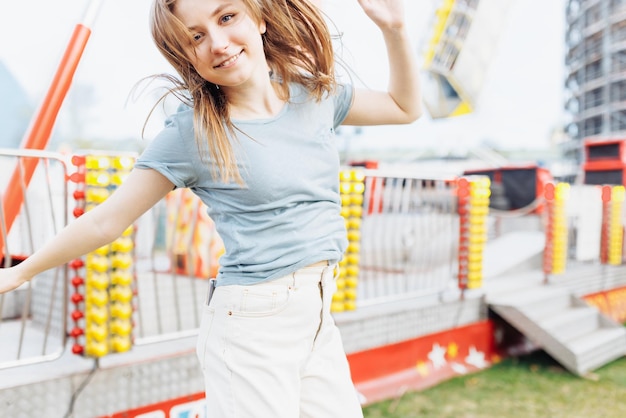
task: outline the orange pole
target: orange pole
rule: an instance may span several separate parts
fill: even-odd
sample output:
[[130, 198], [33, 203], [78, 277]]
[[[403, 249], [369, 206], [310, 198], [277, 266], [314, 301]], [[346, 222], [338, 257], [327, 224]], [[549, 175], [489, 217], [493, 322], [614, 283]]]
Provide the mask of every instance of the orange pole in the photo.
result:
[[[57, 116], [63, 101], [68, 91], [77, 67], [91, 33], [90, 29], [84, 23], [77, 24], [48, 91], [37, 113], [32, 121], [28, 132], [21, 144], [21, 148], [42, 150], [46, 148]], [[26, 158], [21, 165], [17, 165], [8, 184], [6, 192], [3, 196], [3, 204], [6, 227], [6, 234], [8, 234], [14, 221], [18, 214], [24, 198], [24, 190], [28, 185], [35, 171], [38, 160], [34, 158]], [[100, 1], [92, 3], [87, 15], [91, 20], [95, 17]], [[0, 254], [4, 253], [4, 244], [2, 234], [0, 234]]]

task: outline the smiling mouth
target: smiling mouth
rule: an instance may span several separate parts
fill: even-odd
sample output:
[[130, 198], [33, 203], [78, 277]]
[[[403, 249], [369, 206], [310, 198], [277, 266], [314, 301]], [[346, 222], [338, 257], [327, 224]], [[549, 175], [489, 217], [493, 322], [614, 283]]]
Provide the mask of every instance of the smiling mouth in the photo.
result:
[[240, 56], [242, 52], [239, 52], [239, 53], [231, 57], [225, 61], [214, 67], [215, 68], [221, 68], [229, 66], [236, 62]]

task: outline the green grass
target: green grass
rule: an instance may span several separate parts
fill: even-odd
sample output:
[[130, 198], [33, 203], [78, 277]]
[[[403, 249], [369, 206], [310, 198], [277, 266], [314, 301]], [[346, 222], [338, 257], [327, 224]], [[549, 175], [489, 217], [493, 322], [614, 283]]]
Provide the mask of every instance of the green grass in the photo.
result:
[[365, 418], [494, 418], [619, 418], [626, 417], [626, 358], [622, 358], [595, 371], [591, 378], [580, 378], [566, 371], [541, 350], [526, 356], [508, 359], [483, 371], [451, 379], [426, 390], [405, 394], [400, 398], [371, 405], [365, 408]]

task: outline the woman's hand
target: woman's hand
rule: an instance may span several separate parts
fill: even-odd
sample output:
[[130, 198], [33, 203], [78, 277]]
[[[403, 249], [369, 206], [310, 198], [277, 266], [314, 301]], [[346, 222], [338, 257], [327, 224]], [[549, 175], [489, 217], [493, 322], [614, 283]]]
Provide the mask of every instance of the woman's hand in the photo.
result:
[[342, 124], [347, 125], [366, 126], [392, 124], [405, 124], [412, 123], [422, 115], [421, 94], [417, 63], [414, 51], [411, 44], [406, 26], [404, 5], [403, 0], [357, 0], [365, 13], [380, 28], [386, 47], [390, 73], [387, 91], [378, 91], [370, 89], [355, 89], [353, 103]]
[[0, 268], [0, 294], [8, 292], [15, 289], [20, 286], [27, 281], [27, 278], [21, 276], [18, 269], [14, 267], [9, 268]]
[[381, 30], [390, 29], [400, 29], [404, 27], [405, 21], [405, 15], [403, 1], [405, 0], [357, 0], [366, 14]]

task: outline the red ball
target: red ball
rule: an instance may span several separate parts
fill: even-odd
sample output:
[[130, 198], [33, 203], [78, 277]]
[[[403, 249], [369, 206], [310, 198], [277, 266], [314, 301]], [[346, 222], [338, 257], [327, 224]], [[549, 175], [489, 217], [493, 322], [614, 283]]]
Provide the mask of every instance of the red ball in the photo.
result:
[[84, 280], [83, 278], [79, 276], [76, 276], [71, 279], [71, 282], [74, 287], [78, 287], [84, 284]]
[[74, 310], [71, 314], [72, 319], [76, 322], [84, 317], [84, 313], [82, 311], [78, 310]]
[[82, 155], [74, 155], [71, 157], [71, 161], [74, 166], [80, 166], [85, 165], [86, 161], [86, 156]]
[[73, 260], [69, 263], [70, 268], [76, 270], [83, 267], [84, 265], [84, 263], [82, 259], [78, 258]]
[[77, 304], [83, 301], [84, 299], [83, 295], [79, 293], [74, 293], [73, 295], [72, 293], [71, 299], [74, 304]]
[[76, 338], [84, 334], [84, 330], [83, 329], [78, 327], [74, 327], [69, 333], [70, 337], [75, 338]]

